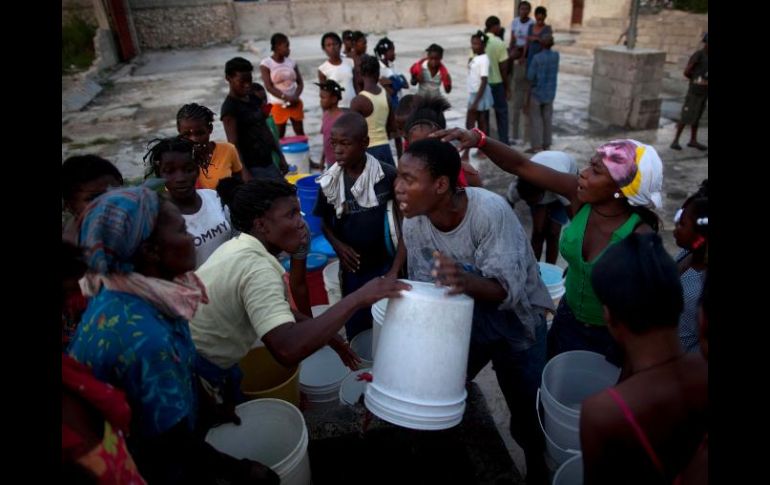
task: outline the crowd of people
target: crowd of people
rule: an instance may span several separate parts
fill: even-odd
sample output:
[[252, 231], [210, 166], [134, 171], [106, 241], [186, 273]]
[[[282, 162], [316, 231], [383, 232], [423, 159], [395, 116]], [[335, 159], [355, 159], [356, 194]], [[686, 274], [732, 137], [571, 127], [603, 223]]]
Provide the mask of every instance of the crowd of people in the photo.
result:
[[[192, 99], [176, 115], [178, 136], [148, 141], [146, 182], [127, 188], [118, 168], [97, 155], [73, 156], [62, 163], [62, 205], [71, 217], [62, 229], [62, 470], [69, 479], [106, 483], [279, 483], [278, 475], [262, 463], [221, 454], [203, 440], [209, 428], [223, 422], [240, 422], [234, 407], [243, 400], [239, 363], [258, 339], [279, 363], [291, 367], [327, 344], [354, 370], [361, 361], [347, 342], [372, 326], [371, 305], [383, 298], [398, 298], [411, 281], [435, 282], [452, 294], [466, 294], [475, 300], [467, 375], [470, 382], [490, 361], [511, 414], [510, 433], [525, 452], [527, 484], [548, 483], [544, 438], [534, 403], [546, 361], [572, 349], [596, 352], [622, 369], [619, 383], [583, 402], [580, 429], [586, 483], [704, 483], [703, 458], [708, 452], [708, 181], [694, 189], [673, 220], [678, 255], [667, 255], [659, 235], [664, 162], [652, 146], [627, 138], [598, 145], [589, 161], [552, 149], [552, 114], [559, 60], [543, 6], [530, 19], [531, 4], [522, 1], [506, 48], [499, 18], [489, 16], [483, 29], [469, 36], [467, 127], [448, 129], [445, 118], [452, 81], [440, 45], [432, 44], [405, 74], [397, 71], [395, 43], [384, 36], [368, 55], [366, 35], [358, 30], [323, 34], [319, 42], [328, 59], [317, 68], [323, 149], [315, 214], [340, 262], [341, 300], [318, 317], [311, 316], [305, 272], [310, 236], [280, 145], [290, 121], [295, 135], [304, 135], [303, 80], [285, 34], [275, 32], [270, 39], [271, 55], [259, 61], [261, 85], [253, 80], [253, 62], [239, 56], [223, 66], [229, 90], [218, 115], [228, 141], [211, 141], [216, 114]], [[467, 160], [471, 149], [517, 178], [508, 200], [521, 198], [531, 206], [534, 228], [529, 236], [505, 197], [483, 188], [481, 175]], [[566, 261], [566, 293], [555, 308], [537, 265], [544, 251], [546, 262]], [[509, 141], [507, 99], [514, 96], [513, 131], [516, 138], [522, 112], [530, 119], [531, 148], [523, 153]], [[288, 300], [281, 255], [291, 259]], [[701, 55], [687, 68], [702, 84]], [[494, 109], [498, 136], [489, 136], [489, 109]]]

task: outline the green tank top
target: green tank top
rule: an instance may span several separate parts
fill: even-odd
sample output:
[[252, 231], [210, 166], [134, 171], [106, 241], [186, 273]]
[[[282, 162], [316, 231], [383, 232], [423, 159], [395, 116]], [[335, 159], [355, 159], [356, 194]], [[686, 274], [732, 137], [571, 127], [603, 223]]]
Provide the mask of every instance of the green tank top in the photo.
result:
[[583, 260], [582, 251], [585, 231], [590, 211], [590, 204], [585, 204], [574, 217], [568, 227], [563, 231], [560, 241], [560, 253], [569, 265], [565, 285], [566, 290], [565, 298], [576, 318], [581, 322], [596, 325], [605, 325], [602, 306], [597, 297], [591, 284], [590, 276], [594, 266], [610, 245], [617, 243], [632, 233], [641, 220], [638, 214], [632, 213], [626, 222], [614, 231], [607, 246], [590, 263]]

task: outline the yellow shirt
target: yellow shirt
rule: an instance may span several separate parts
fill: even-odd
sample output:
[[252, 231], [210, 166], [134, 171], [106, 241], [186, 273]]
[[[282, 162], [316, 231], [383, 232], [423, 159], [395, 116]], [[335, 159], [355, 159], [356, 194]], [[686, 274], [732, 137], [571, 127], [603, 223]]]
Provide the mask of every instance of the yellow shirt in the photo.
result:
[[192, 338], [199, 353], [209, 361], [224, 369], [237, 364], [248, 352], [256, 340], [281, 324], [295, 321], [287, 299], [283, 278], [284, 270], [276, 258], [267, 251], [260, 241], [250, 235], [242, 233], [239, 236], [224, 243], [210, 256], [196, 272], [206, 287], [209, 303], [200, 305], [193, 319], [189, 321]]
[[373, 111], [366, 119], [368, 129], [369, 143], [369, 147], [373, 147], [388, 144], [387, 127], [387, 123], [389, 112], [389, 108], [387, 96], [385, 89], [381, 88], [381, 93], [376, 95], [366, 91], [361, 91], [359, 94], [363, 95], [371, 101], [373, 106]]
[[219, 141], [221, 142], [216, 142], [211, 161], [206, 173], [201, 169], [198, 179], [198, 188], [202, 188], [215, 190], [220, 179], [230, 177], [234, 172], [239, 172], [243, 169], [237, 150], [233, 144]]

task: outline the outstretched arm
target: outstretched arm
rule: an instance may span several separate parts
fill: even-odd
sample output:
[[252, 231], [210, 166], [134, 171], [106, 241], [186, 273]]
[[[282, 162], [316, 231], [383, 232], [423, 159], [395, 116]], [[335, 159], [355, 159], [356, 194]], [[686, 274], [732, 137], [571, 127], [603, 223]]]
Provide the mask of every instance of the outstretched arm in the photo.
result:
[[[563, 173], [533, 162], [519, 152], [504, 144], [488, 137], [486, 143], [481, 149], [489, 158], [495, 164], [503, 170], [516, 175], [537, 186], [561, 195], [570, 200], [577, 211], [582, 204], [577, 199], [578, 178], [576, 175]], [[475, 132], [458, 128], [443, 130], [432, 133], [430, 137], [438, 137], [445, 141], [460, 140], [460, 150], [477, 147], [480, 141], [480, 136]]]

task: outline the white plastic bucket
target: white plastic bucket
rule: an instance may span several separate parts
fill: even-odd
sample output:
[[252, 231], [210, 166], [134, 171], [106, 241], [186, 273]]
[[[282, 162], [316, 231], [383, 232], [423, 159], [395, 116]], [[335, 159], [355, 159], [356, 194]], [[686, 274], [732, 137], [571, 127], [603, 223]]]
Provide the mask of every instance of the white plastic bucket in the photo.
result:
[[547, 437], [559, 447], [565, 449], [580, 450], [579, 428], [580, 408], [583, 401], [588, 397], [612, 386], [617, 383], [621, 369], [608, 362], [603, 355], [593, 352], [579, 350], [562, 353], [549, 360], [543, 370], [540, 396], [544, 411], [544, 429]]
[[579, 454], [571, 458], [562, 464], [560, 468], [557, 470], [551, 485], [583, 485], [583, 468], [582, 455]]
[[356, 335], [350, 343], [352, 350], [361, 358], [362, 362], [360, 365], [363, 368], [371, 368], [373, 364], [372, 348], [373, 342], [373, 329], [368, 329]]
[[331, 305], [315, 305], [317, 306], [312, 306], [311, 309], [312, 317], [315, 318], [319, 316], [325, 312], [329, 307]]
[[340, 386], [339, 395], [340, 402], [344, 404], [352, 406], [358, 404], [359, 399], [363, 395], [368, 384], [367, 380], [359, 380], [358, 377], [364, 373], [372, 373], [372, 368], [362, 368], [360, 369], [349, 373]]
[[438, 287], [431, 283], [408, 281], [413, 290], [403, 292], [401, 297], [388, 302], [384, 323], [380, 332], [373, 372], [373, 381], [366, 387], [365, 400], [366, 407], [377, 416], [394, 424], [412, 429], [431, 430], [445, 429], [459, 424], [462, 419], [467, 395], [465, 384], [474, 300], [464, 295], [446, 296], [447, 289]]
[[546, 463], [551, 473], [558, 468], [565, 462], [576, 455], [581, 453], [579, 449], [564, 449], [554, 442], [545, 430], [540, 415], [540, 410], [541, 394], [540, 389], [537, 390], [535, 406], [539, 424], [544, 435], [546, 444]]
[[246, 458], [257, 461], [269, 467], [279, 475], [282, 485], [311, 485], [311, 476], [309, 460], [307, 452], [308, 440], [308, 433], [302, 413], [293, 405], [283, 400], [266, 398], [247, 402], [236, 406], [236, 413], [242, 420], [240, 425], [229, 423], [211, 429], [206, 436], [206, 441], [219, 451], [238, 459]]
[[385, 317], [385, 315], [388, 303], [388, 299], [382, 299], [377, 302], [371, 307], [371, 311], [373, 318], [373, 325], [372, 332], [373, 330], [372, 349], [372, 361], [376, 356], [378, 343], [380, 334]]
[[339, 260], [336, 260], [329, 263], [323, 270], [323, 278], [324, 284], [327, 294], [329, 305], [332, 305], [338, 302], [342, 298], [341, 289], [341, 284], [339, 275], [340, 265]]
[[337, 353], [327, 345], [312, 354], [302, 361], [299, 380], [300, 384], [300, 390], [307, 398], [308, 402], [319, 403], [331, 402], [338, 400], [338, 391], [341, 383], [349, 371], [342, 362]]

